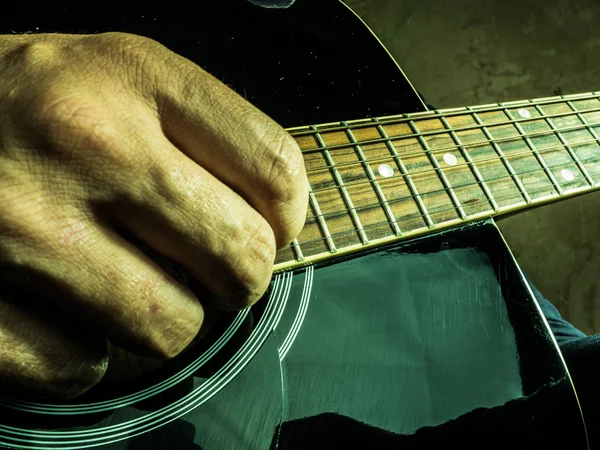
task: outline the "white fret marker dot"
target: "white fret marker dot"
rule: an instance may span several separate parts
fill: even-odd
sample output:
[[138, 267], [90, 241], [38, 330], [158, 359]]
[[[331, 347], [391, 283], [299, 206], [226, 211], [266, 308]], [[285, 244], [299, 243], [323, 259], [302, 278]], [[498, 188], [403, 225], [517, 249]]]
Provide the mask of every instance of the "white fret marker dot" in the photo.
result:
[[386, 164], [383, 164], [378, 167], [378, 171], [381, 176], [388, 178], [388, 177], [392, 177], [394, 174], [394, 170], [390, 165]]
[[575, 177], [573, 173], [569, 170], [567, 169], [563, 169], [561, 172], [562, 177], [567, 181], [573, 181]]
[[453, 166], [457, 164], [458, 162], [457, 158], [452, 154], [451, 153], [447, 153], [443, 155], [443, 159], [448, 165]]
[[517, 111], [519, 115], [523, 118], [529, 118], [531, 117], [531, 113], [526, 109], [522, 108]]

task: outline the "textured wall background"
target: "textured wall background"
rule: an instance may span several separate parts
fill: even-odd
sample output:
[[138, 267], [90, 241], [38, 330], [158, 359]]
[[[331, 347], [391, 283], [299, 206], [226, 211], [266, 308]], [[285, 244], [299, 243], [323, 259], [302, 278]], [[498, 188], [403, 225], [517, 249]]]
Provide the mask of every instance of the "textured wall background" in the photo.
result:
[[[439, 108], [480, 104], [600, 90], [600, 0], [426, 0], [346, 0], [348, 4], [367, 22], [387, 47], [416, 87], [426, 97], [428, 102]], [[538, 287], [559, 309], [566, 318], [587, 333], [600, 333], [600, 192], [590, 194], [501, 219], [498, 223], [522, 267]]]

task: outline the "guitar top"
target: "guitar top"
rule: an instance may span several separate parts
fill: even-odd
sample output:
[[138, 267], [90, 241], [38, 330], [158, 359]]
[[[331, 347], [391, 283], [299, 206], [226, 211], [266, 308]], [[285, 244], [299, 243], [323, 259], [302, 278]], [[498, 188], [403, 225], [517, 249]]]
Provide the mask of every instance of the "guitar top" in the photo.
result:
[[[511, 254], [493, 222], [484, 220], [409, 241], [376, 246], [333, 259], [321, 259], [275, 274], [268, 293], [250, 310], [226, 313], [209, 334], [172, 361], [149, 370], [146, 361], [129, 354], [130, 379], [101, 386], [67, 403], [37, 403], [9, 397], [0, 397], [0, 445], [8, 448], [211, 449], [429, 448], [447, 442], [469, 448], [523, 446], [555, 448], [555, 429], [569, 435], [569, 448], [588, 448], [587, 438], [576, 394], [555, 342]], [[87, 7], [27, 10], [24, 6], [0, 18], [0, 32], [82, 32], [122, 31], [148, 36], [201, 65], [284, 126], [313, 131], [308, 125], [426, 111], [423, 101], [369, 29], [343, 3], [321, 0], [299, 0], [287, 10], [263, 9], [241, 0], [216, 1], [200, 13], [148, 6], [133, 12], [105, 9], [91, 13]], [[125, 356], [115, 350], [114, 359]]]

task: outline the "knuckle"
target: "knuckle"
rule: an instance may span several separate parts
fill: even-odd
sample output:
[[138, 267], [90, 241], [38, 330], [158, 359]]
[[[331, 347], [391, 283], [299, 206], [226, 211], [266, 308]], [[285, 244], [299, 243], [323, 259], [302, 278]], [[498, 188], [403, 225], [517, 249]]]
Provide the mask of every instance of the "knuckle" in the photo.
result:
[[94, 42], [94, 47], [99, 49], [115, 67], [120, 67], [128, 69], [124, 72], [128, 85], [141, 88], [141, 92], [145, 92], [147, 86], [152, 86], [157, 76], [157, 69], [167, 67], [165, 59], [172, 53], [165, 46], [150, 38], [133, 34], [118, 32], [110, 32], [90, 37]]
[[180, 214], [182, 218], [178, 221], [177, 226], [186, 229], [193, 226], [192, 224], [195, 219], [194, 215], [197, 211], [200, 195], [196, 189], [197, 181], [188, 173], [176, 167], [168, 168], [159, 160], [151, 157], [137, 163], [137, 168], [131, 170], [130, 173], [139, 173], [142, 166], [145, 176], [121, 184], [123, 190], [122, 195], [129, 210], [124, 214], [129, 214], [133, 211], [143, 210], [164, 218], [172, 217], [172, 214]]
[[178, 316], [170, 321], [169, 325], [164, 327], [161, 334], [158, 338], [153, 340], [153, 352], [163, 358], [172, 358], [177, 355], [189, 345], [198, 333], [202, 324], [202, 318], [196, 314]]
[[154, 161], [149, 161], [147, 165], [147, 176], [143, 183], [139, 183], [140, 198], [152, 198], [155, 202], [158, 195], [169, 205], [192, 205], [195, 203], [194, 198], [194, 191], [191, 176], [175, 167], [168, 171], [159, 161]]
[[[8, 115], [9, 125], [16, 130], [26, 128], [29, 133], [26, 142], [52, 152], [53, 156], [72, 158], [82, 156], [81, 161], [92, 165], [98, 156], [104, 160], [108, 156], [123, 159], [128, 155], [119, 154], [118, 149], [126, 147], [122, 139], [125, 125], [115, 118], [115, 104], [104, 100], [106, 90], [119, 90], [120, 100], [131, 103], [131, 97], [123, 94], [114, 77], [108, 77], [104, 59], [89, 45], [85, 45], [86, 40], [99, 38], [92, 36], [79, 38], [37, 38], [22, 44], [17, 57], [25, 61], [19, 65], [22, 73], [14, 87], [8, 86], [7, 105], [10, 110]], [[94, 74], [85, 63], [87, 57], [90, 66], [96, 67]], [[73, 70], [63, 70], [76, 63], [80, 64]], [[64, 40], [68, 41], [73, 45], [65, 45]]]
[[184, 295], [180, 286], [174, 286], [175, 282], [165, 277], [157, 277], [151, 276], [138, 279], [133, 287], [137, 297], [133, 302], [136, 306], [136, 313], [129, 313], [139, 322], [132, 328], [137, 329], [137, 337], [138, 343], [133, 343], [132, 349], [141, 354], [147, 354], [164, 358], [172, 358], [182, 351], [196, 336], [203, 322], [203, 315], [201, 306], [197, 303], [191, 304], [187, 301], [195, 302], [192, 294]]
[[49, 396], [61, 399], [68, 399], [76, 397], [82, 394], [99, 383], [107, 369], [108, 363], [106, 356], [99, 358], [93, 358], [83, 355], [59, 355], [58, 357], [54, 357], [50, 363], [46, 365], [43, 375], [34, 376], [33, 380], [41, 389], [46, 390]]
[[165, 49], [165, 47], [157, 41], [147, 37], [130, 33], [122, 32], [108, 32], [95, 35], [89, 36], [90, 39], [99, 39], [104, 43], [103, 47], [123, 52], [134, 57], [142, 55], [148, 50], [155, 51], [159, 49]]
[[271, 129], [271, 136], [266, 157], [270, 159], [267, 180], [263, 185], [267, 191], [263, 194], [278, 211], [277, 241], [279, 245], [286, 245], [299, 234], [304, 224], [308, 202], [308, 189], [303, 155], [296, 141], [284, 130], [274, 125]]
[[297, 184], [296, 179], [301, 173], [304, 166], [301, 152], [295, 140], [286, 132], [278, 126], [274, 125], [268, 130], [264, 139], [262, 139], [267, 141], [267, 158], [269, 159], [266, 188], [268, 197], [272, 200], [282, 203], [286, 203], [295, 198], [298, 193], [296, 191]]
[[237, 256], [231, 266], [234, 282], [230, 284], [230, 291], [228, 297], [228, 303], [236, 309], [244, 308], [250, 306], [260, 299], [266, 290], [270, 281], [271, 275], [276, 253], [276, 245], [274, 233], [266, 221], [262, 220], [250, 232], [231, 240], [233, 247], [232, 254]]
[[109, 115], [91, 92], [82, 93], [72, 88], [53, 84], [37, 90], [31, 101], [30, 107], [34, 114], [35, 124], [45, 131], [51, 138], [82, 137], [103, 145], [114, 145], [116, 139], [113, 120], [109, 120]]
[[95, 179], [102, 184], [106, 184], [104, 177], [107, 171], [114, 172], [134, 170], [140, 164], [135, 162], [135, 152], [127, 151], [129, 145], [123, 142], [123, 125], [118, 122], [106, 107], [101, 105], [92, 92], [82, 93], [68, 87], [54, 85], [38, 90], [31, 100], [30, 105], [33, 116], [34, 129], [44, 146], [57, 158], [68, 165], [62, 167], [74, 173], [77, 178], [87, 176]]
[[[0, 265], [10, 267], [15, 270], [25, 270], [35, 261], [39, 262], [51, 258], [70, 259], [82, 252], [84, 253], [97, 239], [98, 231], [89, 223], [87, 218], [74, 211], [60, 207], [57, 198], [52, 199], [34, 190], [26, 189], [17, 189], [23, 192], [10, 192], [12, 189], [0, 189], [0, 196], [5, 194], [4, 201], [0, 206]], [[43, 270], [40, 266], [36, 270]]]
[[61, 46], [57, 45], [57, 41], [51, 41], [39, 36], [21, 37], [20, 41], [9, 54], [3, 56], [11, 61], [11, 66], [26, 69], [30, 67], [34, 67], [38, 68], [43, 67], [47, 64], [54, 64], [61, 52]]

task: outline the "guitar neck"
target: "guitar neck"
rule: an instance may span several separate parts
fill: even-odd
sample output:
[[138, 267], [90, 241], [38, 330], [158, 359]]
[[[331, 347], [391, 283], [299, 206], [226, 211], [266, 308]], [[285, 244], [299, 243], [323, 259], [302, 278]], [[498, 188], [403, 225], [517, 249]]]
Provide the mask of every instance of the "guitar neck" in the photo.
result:
[[277, 254], [275, 271], [282, 270], [329, 258], [337, 255], [429, 233], [479, 219], [495, 216], [596, 189], [600, 184], [600, 92], [593, 93], [425, 112], [293, 128], [288, 130], [295, 138], [303, 152], [310, 186], [309, 205], [305, 227], [293, 244]]

